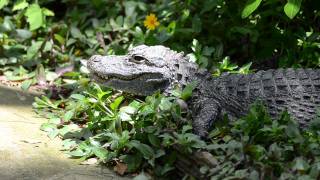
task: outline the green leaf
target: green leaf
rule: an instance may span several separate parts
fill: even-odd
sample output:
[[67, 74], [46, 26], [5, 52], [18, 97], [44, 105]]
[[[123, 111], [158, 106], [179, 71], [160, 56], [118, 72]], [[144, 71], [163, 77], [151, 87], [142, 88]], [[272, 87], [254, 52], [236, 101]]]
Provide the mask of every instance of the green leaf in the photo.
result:
[[148, 134], [148, 139], [151, 144], [156, 147], [160, 147], [161, 143], [160, 139], [155, 135], [153, 134]]
[[201, 32], [202, 28], [202, 23], [201, 18], [197, 15], [195, 15], [192, 20], [192, 30], [196, 33], [197, 33]]
[[143, 158], [141, 154], [142, 153], [136, 153], [138, 154], [130, 155], [125, 155], [121, 157], [120, 158], [126, 163], [128, 167], [128, 171], [131, 172], [133, 172], [137, 170], [141, 164], [142, 162], [142, 158]]
[[259, 173], [255, 170], [253, 170], [248, 177], [248, 179], [255, 180], [259, 180], [260, 178], [259, 177]]
[[46, 75], [45, 70], [42, 64], [38, 64], [37, 68], [36, 69], [36, 79], [38, 84], [41, 85], [45, 85], [46, 83]]
[[0, 0], [0, 9], [1, 9], [9, 3], [9, 0]]
[[[47, 81], [53, 81], [58, 78], [58, 74], [54, 72], [50, 71], [47, 71], [45, 75], [45, 78], [43, 78]], [[64, 81], [67, 83], [68, 83], [66, 80]]]
[[249, 74], [251, 65], [252, 65], [252, 62], [250, 62], [241, 67], [238, 71], [240, 74]]
[[243, 19], [246, 18], [254, 12], [259, 6], [262, 1], [263, 0], [248, 0], [242, 12], [241, 16]]
[[48, 131], [48, 136], [50, 139], [54, 139], [57, 135], [58, 136], [60, 131], [57, 129], [55, 129], [49, 132]]
[[74, 157], [81, 157], [86, 155], [87, 154], [80, 149], [78, 149], [73, 151], [72, 151], [68, 153], [67, 154]]
[[22, 29], [16, 29], [15, 32], [16, 30], [16, 34], [17, 38], [24, 40], [28, 39], [32, 37], [32, 32], [28, 31], [30, 30]]
[[0, 32], [9, 32], [15, 29], [14, 23], [12, 22], [12, 18], [11, 18], [7, 16], [2, 20], [2, 24], [0, 24]]
[[249, 175], [247, 171], [249, 170], [247, 169], [243, 169], [239, 170], [236, 170], [234, 173], [234, 177], [233, 175], [234, 179], [245, 179]]
[[166, 30], [164, 28], [161, 32], [160, 30], [160, 34], [159, 32], [156, 37], [159, 42], [162, 43], [166, 41], [170, 38], [170, 36]]
[[120, 112], [119, 115], [120, 120], [123, 121], [131, 121], [132, 119], [130, 115], [124, 112]]
[[35, 58], [33, 57], [37, 55], [40, 48], [43, 42], [41, 41], [35, 41], [37, 42], [32, 42], [32, 45], [28, 47], [27, 52], [27, 59], [29, 60]]
[[61, 119], [57, 117], [53, 117], [51, 118], [50, 118], [48, 122], [52, 124], [56, 124], [57, 125], [61, 123]]
[[302, 0], [288, 0], [288, 1], [284, 7], [284, 11], [287, 16], [291, 19], [293, 19], [299, 11], [300, 9]]
[[238, 69], [238, 66], [234, 64], [232, 64], [230, 63], [230, 59], [229, 57], [225, 57], [222, 62], [221, 62], [219, 67], [221, 70], [228, 71], [232, 71], [236, 69], [237, 67]]
[[167, 32], [171, 35], [173, 35], [175, 33], [176, 27], [176, 23], [177, 22], [173, 21], [168, 25], [167, 30]]
[[140, 141], [132, 140], [129, 144], [134, 147], [141, 153], [142, 153], [143, 157], [146, 159], [152, 159], [154, 157], [154, 153], [153, 149], [149, 146], [145, 144], [138, 142]]
[[57, 128], [55, 124], [47, 123], [45, 123], [41, 125], [40, 130], [47, 132], [49, 132], [56, 129]]
[[70, 120], [73, 116], [74, 115], [74, 111], [72, 110], [68, 111], [67, 111], [64, 116], [63, 120], [66, 122], [70, 121]]
[[142, 30], [138, 25], [135, 29], [134, 33], [133, 31], [134, 40], [135, 44], [143, 44], [145, 41], [145, 36]]
[[65, 140], [64, 139], [62, 143], [63, 149], [64, 150], [72, 149], [72, 148], [77, 146], [76, 140], [68, 139]]
[[84, 36], [78, 28], [74, 26], [72, 26], [70, 30], [72, 37], [81, 39], [81, 38], [85, 37]]
[[120, 112], [123, 112], [129, 114], [134, 114], [136, 112], [136, 108], [132, 106], [125, 106], [120, 108]]
[[77, 100], [84, 100], [85, 98], [85, 96], [80, 94], [72, 94], [70, 97]]
[[133, 16], [136, 11], [135, 11], [137, 4], [137, 2], [131, 1], [124, 1], [125, 11], [126, 16]]
[[308, 170], [309, 166], [309, 165], [302, 157], [298, 157], [294, 160], [293, 165], [293, 169], [296, 170], [300, 171], [304, 171]]
[[46, 8], [42, 8], [42, 13], [46, 16], [54, 16], [54, 12]]
[[191, 48], [193, 52], [198, 53], [201, 49], [201, 45], [200, 45], [198, 40], [197, 39], [193, 39], [192, 45]]
[[169, 98], [162, 98], [159, 105], [160, 110], [167, 111], [171, 109], [172, 105], [172, 103]]
[[318, 178], [313, 178], [309, 175], [302, 175], [298, 177], [297, 180], [313, 180]]
[[149, 180], [152, 178], [150, 178], [143, 172], [142, 171], [139, 175], [134, 177], [133, 180]]
[[107, 159], [108, 157], [108, 150], [104, 149], [106, 148], [100, 147], [95, 147], [92, 149], [94, 154], [101, 159]]
[[124, 97], [122, 96], [118, 97], [114, 100], [115, 101], [110, 104], [110, 108], [113, 110], [116, 110], [124, 99]]
[[21, 83], [21, 89], [24, 90], [24, 91], [29, 89], [32, 84], [33, 80], [30, 79], [28, 80], [23, 81], [22, 85]]
[[189, 61], [192, 62], [196, 62], [197, 60], [197, 58], [195, 54], [193, 53], [191, 53], [187, 55], [189, 57]]
[[208, 58], [203, 56], [202, 55], [199, 59], [198, 64], [199, 64], [201, 68], [206, 68], [208, 65]]
[[211, 56], [215, 50], [215, 48], [214, 47], [210, 47], [206, 46], [203, 48], [202, 55], [207, 56]]
[[319, 177], [320, 173], [320, 162], [317, 162], [313, 164], [310, 171], [309, 175], [315, 179], [318, 177]]
[[28, 24], [29, 22], [30, 28], [28, 28], [32, 31], [33, 30], [35, 30], [41, 27], [44, 23], [43, 13], [42, 10], [38, 4], [33, 4], [29, 6], [25, 14], [25, 15], [27, 18]]
[[26, 6], [27, 8], [29, 4], [30, 3], [26, 2], [26, 0], [20, 0], [16, 2], [13, 7], [12, 11], [21, 10], [26, 8]]
[[58, 34], [54, 34], [55, 41], [56, 40], [61, 44], [59, 45], [64, 45], [65, 43], [65, 38]]
[[74, 124], [68, 124], [70, 125], [65, 125], [63, 128], [59, 129], [59, 134], [63, 136], [67, 134], [68, 133], [79, 131], [80, 131], [80, 130], [79, 126], [78, 126]]
[[188, 132], [189, 131], [193, 129], [192, 126], [188, 125], [184, 125], [182, 128], [182, 132], [183, 134]]
[[292, 138], [292, 140], [298, 143], [299, 142], [301, 142], [301, 144], [304, 140], [296, 121], [290, 120], [288, 123], [287, 128], [286, 126], [285, 132], [288, 137]]
[[194, 81], [192, 82], [186, 86], [183, 90], [181, 94], [181, 99], [186, 100], [190, 98], [192, 94], [192, 91], [196, 88], [197, 84], [198, 83]]
[[51, 102], [51, 101], [48, 97], [44, 96], [42, 96], [41, 99], [37, 97], [35, 97], [35, 102], [33, 104], [34, 107], [37, 108], [44, 108], [49, 107], [54, 109], [58, 109], [58, 105], [59, 101], [58, 101], [55, 103]]

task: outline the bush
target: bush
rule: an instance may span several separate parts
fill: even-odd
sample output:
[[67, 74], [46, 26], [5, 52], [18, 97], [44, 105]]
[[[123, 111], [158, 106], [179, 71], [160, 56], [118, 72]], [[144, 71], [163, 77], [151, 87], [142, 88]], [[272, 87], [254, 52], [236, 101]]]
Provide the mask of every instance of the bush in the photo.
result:
[[[319, 118], [314, 120], [307, 129], [301, 130], [295, 120], [290, 118], [289, 114], [285, 111], [278, 119], [271, 119], [268, 113], [262, 104], [258, 102], [251, 107], [248, 115], [235, 121], [225, 120], [216, 125], [210, 133], [208, 140], [204, 141], [192, 133], [190, 122], [184, 119], [189, 115], [181, 110], [176, 100], [182, 96], [180, 92], [175, 93], [176, 97], [172, 96], [166, 97], [160, 94], [146, 97], [144, 102], [120, 96], [113, 97], [110, 89], [101, 89], [97, 84], [91, 84], [80, 94], [73, 94], [66, 100], [52, 101], [44, 97], [37, 99], [33, 106], [49, 118], [49, 122], [42, 125], [42, 130], [47, 131], [50, 138], [58, 136], [64, 139], [63, 145], [68, 154], [74, 157], [80, 157], [84, 159], [96, 157], [102, 162], [115, 166], [115, 170], [120, 174], [138, 172], [142, 170], [154, 176], [169, 179], [178, 179], [175, 163], [182, 154], [189, 156], [198, 151], [205, 151], [210, 152], [211, 161], [216, 163], [214, 167], [203, 166], [198, 167], [200, 172], [214, 179], [245, 179], [249, 177], [253, 179], [277, 178], [286, 179], [306, 178], [313, 179], [319, 178], [320, 166], [319, 162], [320, 156], [319, 145], [320, 141]], [[125, 171], [120, 171], [124, 167]]]
[[[36, 98], [34, 106], [37, 110], [48, 118], [49, 122], [42, 125], [42, 130], [47, 131], [50, 138], [58, 136], [64, 138], [64, 148], [71, 156], [85, 158], [97, 157], [100, 161], [127, 168], [127, 172], [136, 172], [146, 170], [155, 176], [172, 177], [177, 152], [172, 146], [180, 145], [186, 154], [205, 149], [216, 159], [216, 168], [201, 167], [201, 171], [215, 178], [271, 178], [294, 179], [296, 175], [302, 178], [319, 178], [319, 133], [315, 127], [302, 132], [285, 112], [278, 120], [271, 120], [264, 108], [258, 105], [254, 106], [247, 116], [235, 122], [229, 122], [211, 132], [210, 141], [203, 141], [193, 134], [188, 120], [188, 114], [182, 111], [176, 103], [176, 97], [166, 97], [158, 93], [143, 100], [127, 95], [116, 94], [111, 90], [89, 82], [87, 71], [82, 65], [86, 59], [94, 54], [108, 55], [113, 54], [125, 54], [129, 48], [139, 44], [155, 45], [161, 44], [176, 50], [186, 52], [191, 60], [208, 69], [218, 76], [223, 72], [249, 73], [256, 69], [287, 67], [318, 67], [320, 58], [319, 10], [320, 2], [316, 0], [289, 0], [285, 1], [271, 0], [266, 1], [256, 0], [239, 1], [211, 0], [146, 0], [142, 1], [94, 0], [90, 1], [84, 0], [20, 0], [14, 1], [0, 0], [0, 70], [10, 81], [22, 81], [21, 88], [26, 89], [35, 84], [41, 87], [49, 87], [49, 96], [57, 100], [51, 100], [47, 97]], [[148, 17], [155, 20], [155, 24], [147, 26]]]
[[[18, 64], [30, 70], [34, 68], [36, 64], [42, 63], [51, 70], [55, 67], [68, 63], [78, 62], [82, 58], [86, 58], [94, 54], [124, 54], [129, 47], [144, 43], [149, 45], [160, 44], [166, 45], [173, 49], [190, 53], [196, 53], [196, 61], [204, 67], [210, 68], [220, 62], [224, 57], [229, 56], [231, 61], [240, 65], [250, 62], [258, 69], [273, 67], [317, 67], [319, 59], [319, 13], [317, 9], [319, 2], [315, 0], [311, 0], [301, 3], [301, 0], [284, 2], [274, 0], [266, 2], [259, 0], [237, 1], [211, 0], [205, 1], [197, 0], [181, 1], [177, 0], [171, 1], [164, 0], [148, 1], [108, 1], [96, 0], [91, 2], [82, 0], [44, 1], [40, 0], [33, 3], [26, 0], [21, 0], [14, 2], [6, 0], [0, 0], [0, 14], [5, 18], [0, 19], [2, 40], [1, 65]], [[145, 29], [143, 21], [149, 13], [155, 13], [161, 25], [152, 30]], [[194, 39], [197, 39], [202, 50], [191, 48]], [[263, 61], [264, 67], [258, 67]]]

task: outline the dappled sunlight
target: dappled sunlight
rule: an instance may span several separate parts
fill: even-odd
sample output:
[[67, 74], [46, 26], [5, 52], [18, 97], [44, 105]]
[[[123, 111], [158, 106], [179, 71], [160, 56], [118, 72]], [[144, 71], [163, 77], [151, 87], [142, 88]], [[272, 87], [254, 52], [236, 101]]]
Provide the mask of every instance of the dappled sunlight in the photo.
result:
[[14, 107], [21, 108], [18, 106], [27, 106], [32, 104], [34, 97], [34, 96], [39, 95], [35, 92], [23, 92], [20, 88], [16, 87], [15, 88], [11, 87], [3, 86], [5, 85], [0, 85], [0, 106], [7, 107]]
[[114, 173], [108, 169], [102, 169], [102, 167], [79, 165], [79, 161], [68, 159], [67, 155], [60, 151], [61, 144], [61, 140], [57, 138], [52, 140], [47, 137], [46, 133], [40, 130], [40, 126], [47, 120], [37, 117], [33, 111], [31, 106], [35, 94], [22, 92], [18, 89], [6, 87], [0, 85], [0, 180], [23, 179], [67, 179], [113, 179], [116, 177]]
[[[46, 157], [41, 157], [41, 155], [37, 156], [21, 158], [21, 156], [17, 156], [14, 151], [0, 151], [0, 161], [6, 160], [6, 163], [0, 163], [0, 171], [1, 179], [33, 179], [36, 177], [42, 179], [47, 179], [71, 167], [71, 164], [67, 164], [65, 161], [60, 159], [53, 155], [47, 154], [46, 153]], [[2, 155], [7, 156], [3, 158]]]
[[[286, 0], [282, 1], [250, 0], [238, 1], [216, 0], [143, 0], [108, 0], [81, 1], [69, 0], [0, 0], [0, 180], [13, 179], [66, 179], [121, 179], [129, 176], [139, 179], [263, 179], [320, 179], [320, 32], [320, 1]], [[86, 168], [96, 168], [94, 172]], [[112, 170], [103, 170], [106, 166]]]

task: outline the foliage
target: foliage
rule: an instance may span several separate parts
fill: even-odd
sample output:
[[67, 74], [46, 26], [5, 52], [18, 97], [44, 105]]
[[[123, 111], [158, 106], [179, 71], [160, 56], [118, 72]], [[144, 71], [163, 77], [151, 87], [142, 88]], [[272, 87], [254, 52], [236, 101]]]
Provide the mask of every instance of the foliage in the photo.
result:
[[[261, 103], [257, 103], [251, 107], [249, 114], [235, 122], [229, 123], [229, 127], [223, 126], [212, 131], [211, 134], [212, 142], [206, 147], [220, 162], [219, 167], [206, 171], [218, 179], [225, 178], [242, 178], [249, 177], [255, 179], [297, 179], [301, 178], [306, 179], [315, 179], [319, 178], [318, 162], [319, 158], [319, 153], [318, 149], [319, 143], [319, 132], [312, 123], [305, 131], [302, 131], [295, 120], [290, 118], [288, 112], [283, 112], [278, 119], [270, 119], [269, 115]], [[315, 119], [313, 123], [319, 122], [319, 119]]]
[[[159, 93], [153, 96], [147, 97], [145, 102], [138, 100], [129, 100], [130, 98], [125, 99], [122, 95], [113, 97], [111, 89], [102, 89], [96, 84], [90, 84], [83, 93], [77, 94], [72, 94], [69, 99], [65, 99], [56, 101], [52, 101], [44, 96], [35, 100], [34, 106], [40, 114], [46, 115], [49, 119], [48, 123], [43, 124], [41, 129], [48, 132], [49, 137], [53, 138], [60, 135], [64, 140], [64, 148], [69, 151], [69, 155], [76, 157], [88, 158], [94, 156], [98, 157], [102, 162], [115, 163], [125, 163], [129, 172], [134, 172], [142, 167], [155, 169], [159, 169], [156, 175], [162, 176], [173, 169], [173, 160], [166, 162], [162, 162], [163, 157], [171, 159], [175, 157], [170, 157], [173, 152], [167, 151], [173, 144], [180, 143], [191, 151], [191, 148], [200, 146], [205, 144], [197, 136], [190, 133], [190, 126], [182, 126], [182, 113], [174, 97], [165, 97]], [[121, 106], [121, 104], [129, 104], [126, 106]]]
[[[210, 0], [206, 1], [196, 0], [174, 0], [136, 1], [105, 1], [101, 0], [89, 1], [82, 0], [78, 1], [70, 0], [53, 1], [43, 0], [32, 1], [28, 0], [20, 0], [14, 1], [0, 0], [0, 45], [0, 71], [9, 72], [11, 76], [22, 76], [14, 73], [21, 65], [28, 73], [38, 72], [42, 65], [46, 73], [54, 74], [55, 78], [48, 79], [38, 74], [19, 80], [28, 80], [27, 84], [36, 84], [41, 79], [51, 83], [59, 77], [66, 71], [74, 71], [78, 69], [80, 60], [95, 54], [123, 54], [132, 46], [143, 43], [148, 45], [163, 44], [175, 50], [187, 52], [192, 60], [198, 63], [202, 67], [215, 71], [216, 68], [227, 56], [233, 64], [243, 65], [252, 62], [252, 67], [258, 69], [282, 67], [317, 67], [319, 63], [319, 9], [319, 1], [313, 0], [303, 2], [299, 0], [275, 1], [248, 0], [247, 2], [240, 1]], [[144, 23], [150, 13], [154, 14], [153, 19], [157, 20], [153, 31], [144, 27]], [[62, 67], [75, 67], [60, 71]]]
[[[249, 177], [253, 179], [278, 178], [286, 179], [305, 178], [319, 178], [319, 133], [315, 127], [304, 131], [298, 129], [295, 122], [284, 113], [281, 118], [271, 121], [264, 109], [258, 105], [253, 107], [248, 115], [240, 120], [219, 126], [211, 132], [211, 138], [205, 142], [193, 134], [188, 120], [190, 115], [177, 105], [177, 98], [188, 99], [195, 85], [191, 83], [186, 90], [173, 92], [175, 96], [166, 97], [158, 93], [143, 100], [127, 95], [123, 95], [89, 82], [84, 60], [94, 54], [125, 54], [129, 48], [139, 44], [155, 45], [161, 44], [178, 51], [185, 51], [192, 62], [196, 62], [201, 68], [207, 68], [215, 75], [220, 75], [225, 72], [246, 74], [255, 69], [286, 67], [319, 67], [320, 57], [319, 11], [320, 1], [316, 0], [303, 1], [299, 0], [249, 0], [245, 1], [205, 0], [153, 0], [149, 1], [127, 0], [96, 0], [92, 1], [82, 0], [18, 0], [14, 1], [0, 0], [0, 73], [5, 75], [8, 80], [22, 82], [21, 87], [27, 89], [33, 85], [48, 88], [48, 96], [35, 99], [34, 108], [50, 120], [41, 127], [52, 138], [59, 136], [64, 138], [64, 149], [73, 157], [89, 158], [96, 157], [102, 162], [126, 166], [128, 172], [137, 172], [142, 169], [157, 176], [174, 178], [174, 163], [177, 153], [173, 146], [180, 145], [187, 154], [200, 150], [208, 150], [218, 162], [216, 168], [201, 167], [201, 171], [210, 175], [214, 179], [239, 179]], [[137, 177], [145, 177], [143, 172]]]
[[[287, 0], [287, 2], [284, 7], [284, 11], [287, 16], [291, 19], [292, 19], [296, 16], [300, 9], [302, 0]], [[241, 14], [242, 18], [246, 18], [254, 12], [260, 5], [262, 1], [263, 0], [248, 0]]]
[[127, 168], [127, 172], [136, 172], [142, 169], [153, 174], [154, 176], [170, 178], [176, 177], [174, 163], [177, 159], [177, 150], [173, 147], [178, 144], [182, 152], [190, 154], [199, 150], [205, 150], [211, 153], [216, 163], [216, 168], [199, 167], [203, 173], [207, 174], [214, 179], [242, 179], [249, 177], [256, 179], [274, 178], [290, 179], [303, 178], [316, 179], [320, 177], [319, 161], [320, 155], [319, 146], [320, 138], [319, 125], [320, 119], [316, 119], [304, 132], [299, 128], [297, 122], [285, 112], [277, 119], [271, 119], [262, 104], [258, 102], [252, 106], [248, 115], [236, 121], [229, 122], [227, 117], [212, 130], [208, 141], [204, 141], [192, 133], [192, 128], [185, 118], [189, 115], [181, 109], [176, 100], [182, 96], [181, 92], [175, 92], [176, 97], [171, 96], [167, 97], [160, 94], [146, 97], [145, 102], [135, 99], [125, 98], [121, 95], [113, 96], [111, 89], [103, 89], [95, 84], [90, 84], [83, 92], [70, 95], [69, 99], [54, 101], [49, 100], [45, 96], [40, 99], [36, 99], [34, 106], [49, 118], [48, 123], [42, 125], [42, 129], [48, 132], [51, 138], [58, 136], [64, 138], [64, 148], [70, 156], [85, 158], [96, 157], [102, 162], [113, 164], [123, 163]]

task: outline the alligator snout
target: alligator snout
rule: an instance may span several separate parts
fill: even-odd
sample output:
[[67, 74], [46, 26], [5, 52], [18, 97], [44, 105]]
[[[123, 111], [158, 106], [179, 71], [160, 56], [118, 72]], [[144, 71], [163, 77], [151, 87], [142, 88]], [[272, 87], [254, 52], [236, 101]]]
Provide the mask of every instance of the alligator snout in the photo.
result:
[[95, 70], [98, 63], [99, 65], [102, 57], [99, 55], [95, 55], [91, 57], [87, 62], [87, 67], [91, 72], [94, 71], [94, 68]]
[[95, 55], [93, 56], [89, 59], [89, 63], [91, 61], [96, 62], [100, 62], [101, 60], [101, 56], [99, 55]]

